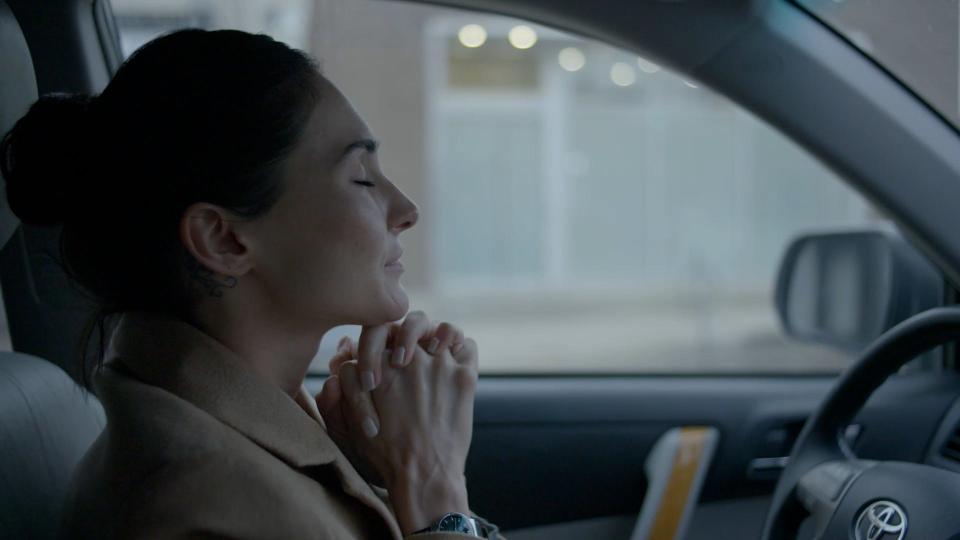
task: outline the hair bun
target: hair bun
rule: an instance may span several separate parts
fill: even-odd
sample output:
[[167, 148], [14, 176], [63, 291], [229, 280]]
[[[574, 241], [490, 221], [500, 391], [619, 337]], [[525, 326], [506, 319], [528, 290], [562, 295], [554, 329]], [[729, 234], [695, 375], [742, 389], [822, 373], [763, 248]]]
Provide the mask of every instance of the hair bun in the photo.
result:
[[62, 223], [82, 209], [82, 189], [90, 187], [86, 181], [90, 160], [88, 153], [90, 134], [89, 110], [92, 97], [81, 94], [47, 94], [38, 99], [6, 135], [0, 147], [0, 168], [6, 183], [7, 198], [11, 209], [25, 224], [52, 225]]

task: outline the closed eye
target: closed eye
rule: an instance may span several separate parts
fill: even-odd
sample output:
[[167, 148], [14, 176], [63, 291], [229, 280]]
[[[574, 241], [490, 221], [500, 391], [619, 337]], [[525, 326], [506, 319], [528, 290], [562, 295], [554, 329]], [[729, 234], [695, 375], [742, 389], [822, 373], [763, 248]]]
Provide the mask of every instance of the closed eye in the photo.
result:
[[368, 187], [374, 187], [375, 183], [369, 181], [361, 180], [354, 180], [354, 184], [355, 183]]

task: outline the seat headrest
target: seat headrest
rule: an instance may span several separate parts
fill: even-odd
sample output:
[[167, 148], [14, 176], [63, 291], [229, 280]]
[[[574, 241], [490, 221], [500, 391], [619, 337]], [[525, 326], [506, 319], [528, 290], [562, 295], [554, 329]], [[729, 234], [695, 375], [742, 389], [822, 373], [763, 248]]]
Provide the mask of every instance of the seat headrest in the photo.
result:
[[[0, 136], [5, 135], [36, 100], [38, 96], [38, 92], [34, 68], [26, 40], [12, 11], [4, 0], [0, 0], [0, 73], [4, 73], [0, 80]], [[11, 211], [7, 203], [5, 183], [0, 188], [0, 247], [4, 246], [19, 226], [19, 221]]]

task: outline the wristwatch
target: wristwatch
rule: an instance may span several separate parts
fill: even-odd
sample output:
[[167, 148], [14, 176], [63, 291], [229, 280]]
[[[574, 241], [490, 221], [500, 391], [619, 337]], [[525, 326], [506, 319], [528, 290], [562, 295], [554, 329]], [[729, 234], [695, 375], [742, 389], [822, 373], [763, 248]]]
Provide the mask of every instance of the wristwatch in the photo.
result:
[[448, 513], [443, 516], [435, 523], [429, 527], [420, 531], [416, 531], [417, 533], [428, 532], [453, 532], [471, 535], [478, 538], [495, 539], [499, 538], [497, 533], [498, 528], [486, 522], [479, 518], [476, 518], [459, 513]]

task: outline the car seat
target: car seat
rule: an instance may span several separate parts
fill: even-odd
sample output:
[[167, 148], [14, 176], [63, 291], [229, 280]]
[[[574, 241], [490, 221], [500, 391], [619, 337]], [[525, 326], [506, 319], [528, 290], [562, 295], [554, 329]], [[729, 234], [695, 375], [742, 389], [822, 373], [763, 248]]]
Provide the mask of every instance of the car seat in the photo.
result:
[[[15, 352], [0, 352], [0, 538], [48, 539], [56, 537], [60, 520], [60, 511], [72, 471], [83, 455], [105, 426], [104, 412], [96, 398], [82, 389], [59, 367], [38, 357]], [[21, 28], [6, 2], [0, 0], [0, 88], [0, 134], [5, 134], [37, 98], [37, 85], [31, 56]], [[4, 246], [20, 225], [6, 203], [5, 190], [0, 189], [0, 246]]]

